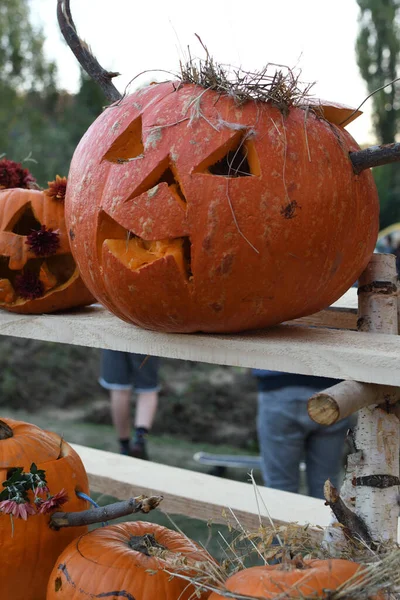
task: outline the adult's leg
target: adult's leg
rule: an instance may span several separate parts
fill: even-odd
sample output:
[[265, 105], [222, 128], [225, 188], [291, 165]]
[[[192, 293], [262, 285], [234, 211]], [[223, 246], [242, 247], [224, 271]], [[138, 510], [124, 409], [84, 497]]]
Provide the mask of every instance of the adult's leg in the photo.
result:
[[258, 399], [257, 429], [262, 463], [262, 473], [265, 486], [286, 491], [298, 493], [299, 485], [299, 464], [303, 455], [305, 439], [305, 434], [298, 420], [298, 414], [302, 404], [297, 400], [296, 387], [292, 386], [271, 391], [259, 392]]

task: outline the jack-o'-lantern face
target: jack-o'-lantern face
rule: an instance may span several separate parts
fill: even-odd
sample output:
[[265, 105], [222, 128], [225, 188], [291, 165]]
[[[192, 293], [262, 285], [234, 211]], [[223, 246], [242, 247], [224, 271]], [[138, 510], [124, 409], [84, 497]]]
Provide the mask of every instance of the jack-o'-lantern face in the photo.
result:
[[[70, 250], [69, 241], [65, 225], [63, 198], [58, 199], [53, 195], [38, 190], [28, 189], [13, 188], [0, 190], [0, 308], [20, 313], [44, 313], [89, 304], [95, 301], [79, 277], [79, 272]], [[57, 182], [63, 182], [60, 177]]]
[[150, 329], [182, 332], [201, 331], [228, 332], [268, 326], [317, 311], [335, 301], [354, 282], [367, 263], [374, 247], [378, 226], [378, 199], [370, 171], [355, 176], [348, 153], [359, 148], [349, 134], [339, 125], [338, 108], [329, 121], [316, 111], [290, 107], [286, 115], [268, 104], [250, 101], [238, 107], [231, 98], [195, 86], [167, 83], [148, 86], [105, 110], [83, 137], [72, 159], [66, 201], [66, 213], [72, 248], [84, 280], [97, 298], [121, 318]]

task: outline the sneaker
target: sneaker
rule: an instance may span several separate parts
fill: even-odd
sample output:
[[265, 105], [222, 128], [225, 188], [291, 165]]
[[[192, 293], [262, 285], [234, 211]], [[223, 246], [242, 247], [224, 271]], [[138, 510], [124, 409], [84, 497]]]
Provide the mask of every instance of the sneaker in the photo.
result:
[[138, 458], [144, 460], [149, 460], [149, 458], [147, 452], [146, 445], [143, 443], [136, 441], [131, 444], [129, 451], [129, 456], [136, 458]]

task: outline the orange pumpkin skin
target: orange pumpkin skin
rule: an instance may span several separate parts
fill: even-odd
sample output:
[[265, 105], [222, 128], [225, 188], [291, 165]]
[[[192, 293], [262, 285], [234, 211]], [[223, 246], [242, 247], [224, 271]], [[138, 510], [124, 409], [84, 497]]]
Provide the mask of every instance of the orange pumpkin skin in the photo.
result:
[[[66, 198], [66, 215], [72, 250], [84, 280], [94, 295], [120, 318], [148, 329], [170, 332], [232, 332], [268, 326], [313, 313], [333, 303], [354, 283], [369, 261], [377, 239], [379, 203], [371, 171], [354, 174], [348, 152], [360, 149], [347, 131], [309, 111], [291, 107], [286, 117], [269, 104], [248, 102], [239, 107], [231, 99], [192, 85], [175, 86], [170, 82], [146, 87], [105, 110], [85, 134], [76, 150], [70, 168]], [[240, 155], [240, 161], [229, 170], [218, 162], [229, 153], [228, 162]], [[194, 100], [201, 112], [193, 113]], [[239, 170], [243, 176], [231, 177]]]
[[[95, 300], [82, 281], [71, 253], [65, 222], [64, 203], [55, 201], [39, 190], [12, 188], [0, 191], [0, 308], [13, 312], [30, 314], [47, 313], [92, 304]], [[48, 257], [37, 257], [27, 244], [27, 237], [31, 231], [32, 217], [26, 219], [24, 225], [22, 220], [30, 209], [37, 222], [58, 232], [60, 244], [56, 253]], [[32, 266], [36, 272], [41, 268], [40, 278], [44, 285], [44, 293], [39, 297], [32, 299], [21, 297], [15, 287], [14, 280], [27, 268]], [[21, 233], [12, 232], [17, 228]]]
[[[276, 566], [268, 565], [243, 569], [226, 580], [225, 587], [231, 592], [266, 599], [274, 598], [282, 596], [286, 598], [291, 597], [324, 598], [329, 597], [329, 592], [334, 590], [354, 576], [361, 567], [356, 563], [341, 559], [330, 559], [328, 560], [304, 560], [305, 568], [290, 568], [284, 571], [280, 565]], [[224, 596], [214, 592], [210, 595], [209, 600], [224, 600]]]
[[[179, 533], [159, 525], [142, 521], [117, 524], [96, 529], [80, 537], [69, 545], [59, 557], [49, 578], [46, 600], [85, 600], [89, 597], [114, 597], [133, 598], [137, 600], [153, 599], [174, 600], [187, 600], [194, 597], [204, 600], [209, 596], [209, 591], [197, 596], [193, 594], [194, 588], [184, 579], [177, 576], [172, 578], [163, 568], [175, 573], [179, 572], [179, 567], [173, 566], [166, 559], [144, 554], [134, 549], [129, 545], [134, 536], [153, 535], [156, 541], [172, 553], [176, 559], [179, 553], [189, 561], [208, 561], [215, 562], [207, 552], [199, 547], [195, 543]], [[185, 570], [186, 575], [191, 573]]]
[[[87, 531], [87, 527], [62, 528], [56, 532], [48, 527], [51, 514], [37, 514], [29, 516], [26, 521], [19, 518], [13, 518], [14, 533], [9, 515], [0, 513], [0, 544], [1, 550], [0, 573], [0, 598], [11, 598], [15, 600], [44, 600], [48, 579], [57, 557], [68, 544], [79, 535]], [[13, 431], [13, 437], [6, 439], [0, 439], [0, 483], [6, 480], [8, 470], [13, 467], [22, 467], [28, 472], [32, 462], [45, 471], [49, 489], [52, 494], [56, 494], [64, 488], [67, 492], [69, 500], [59, 510], [69, 512], [87, 510], [87, 502], [76, 497], [75, 490], [88, 494], [88, 480], [83, 464], [75, 451], [55, 433], [45, 431], [34, 425], [9, 419], [2, 419]]]

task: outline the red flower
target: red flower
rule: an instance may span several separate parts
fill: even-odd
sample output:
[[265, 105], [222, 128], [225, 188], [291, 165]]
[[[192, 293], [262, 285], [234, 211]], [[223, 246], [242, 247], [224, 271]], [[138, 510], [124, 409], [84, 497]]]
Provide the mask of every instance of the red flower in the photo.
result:
[[28, 516], [36, 514], [35, 508], [28, 503], [18, 503], [13, 500], [5, 500], [0, 502], [0, 512], [3, 512], [5, 514], [12, 514], [12, 516], [26, 520]]
[[28, 170], [28, 169], [23, 168], [21, 164], [7, 159], [2, 159], [0, 162], [0, 189], [5, 188], [30, 188], [35, 184], [36, 180]]
[[56, 253], [60, 246], [60, 241], [59, 230], [55, 231], [51, 228], [47, 229], [46, 225], [42, 225], [41, 229], [32, 231], [27, 237], [26, 243], [31, 251], [38, 257], [50, 256], [56, 254]]
[[59, 507], [68, 501], [68, 496], [66, 490], [63, 488], [62, 490], [53, 496], [51, 496], [45, 501], [40, 502], [38, 505], [39, 506], [38, 511], [39, 513], [44, 514], [50, 512], [50, 511]]
[[17, 295], [24, 299], [31, 300], [41, 297], [44, 293], [44, 286], [42, 281], [33, 273], [29, 271], [27, 271], [20, 274], [15, 277], [14, 286]]

